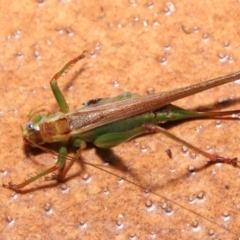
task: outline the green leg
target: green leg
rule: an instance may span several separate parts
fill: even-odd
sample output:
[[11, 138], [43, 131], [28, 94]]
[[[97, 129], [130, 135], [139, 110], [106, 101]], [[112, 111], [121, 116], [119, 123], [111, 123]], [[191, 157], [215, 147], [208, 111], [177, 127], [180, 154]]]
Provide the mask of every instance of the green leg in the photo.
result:
[[114, 147], [120, 144], [129, 140], [134, 137], [144, 134], [149, 133], [149, 130], [142, 126], [135, 128], [135, 129], [123, 132], [116, 132], [105, 134], [96, 138], [94, 142], [92, 143], [96, 146], [100, 148], [109, 148]]
[[65, 159], [63, 165], [64, 167], [60, 169], [60, 173], [57, 175], [57, 179], [59, 180], [63, 180], [70, 169], [75, 162], [77, 161], [81, 154], [84, 150], [86, 147], [86, 143], [80, 139], [76, 139], [78, 140], [75, 140], [73, 144], [75, 147], [79, 147], [78, 151], [77, 152], [74, 157], [66, 167], [65, 164]]
[[74, 64], [81, 59], [83, 59], [85, 56], [86, 51], [84, 51], [81, 55], [73, 59], [66, 64], [59, 72], [54, 75], [50, 82], [50, 84], [52, 91], [59, 106], [61, 112], [66, 113], [68, 112], [69, 108], [64, 96], [63, 95], [57, 84], [57, 81], [70, 66]]

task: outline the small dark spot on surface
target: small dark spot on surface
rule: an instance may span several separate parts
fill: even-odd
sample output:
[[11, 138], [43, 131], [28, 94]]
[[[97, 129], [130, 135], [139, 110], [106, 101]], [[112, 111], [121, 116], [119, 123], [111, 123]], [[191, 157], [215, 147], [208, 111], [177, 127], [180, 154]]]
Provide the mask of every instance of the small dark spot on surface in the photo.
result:
[[166, 149], [165, 151], [170, 159], [172, 159], [172, 153], [171, 149]]

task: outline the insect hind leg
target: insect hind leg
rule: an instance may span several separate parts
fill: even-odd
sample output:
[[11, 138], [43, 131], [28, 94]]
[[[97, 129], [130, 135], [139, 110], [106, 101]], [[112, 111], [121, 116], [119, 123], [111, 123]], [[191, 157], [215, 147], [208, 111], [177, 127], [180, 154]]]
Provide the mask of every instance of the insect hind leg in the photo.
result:
[[239, 166], [238, 165], [238, 161], [237, 158], [226, 158], [216, 155], [208, 153], [193, 145], [172, 134], [163, 128], [160, 127], [160, 126], [153, 124], [149, 123], [151, 124], [144, 124], [143, 127], [144, 127], [150, 132], [159, 132], [170, 138], [175, 141], [197, 152], [203, 156], [204, 156], [210, 160], [210, 163], [225, 163], [233, 165], [235, 167]]

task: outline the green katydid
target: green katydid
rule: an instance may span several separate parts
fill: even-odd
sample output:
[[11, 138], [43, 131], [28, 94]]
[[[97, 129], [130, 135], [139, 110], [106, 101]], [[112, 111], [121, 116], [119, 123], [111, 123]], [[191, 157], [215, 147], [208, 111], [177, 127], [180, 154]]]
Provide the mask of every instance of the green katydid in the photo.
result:
[[[111, 148], [139, 135], [156, 132], [160, 132], [174, 140], [190, 148], [206, 157], [212, 162], [220, 162], [229, 163], [235, 166], [237, 165], [237, 158], [224, 158], [216, 155], [210, 154], [190, 144], [168, 132], [158, 125], [168, 121], [183, 120], [181, 119], [211, 118], [225, 116], [231, 117], [232, 114], [239, 114], [240, 110], [217, 112], [198, 112], [185, 110], [169, 103], [177, 100], [208, 89], [240, 79], [240, 72], [235, 73], [193, 85], [169, 91], [145, 96], [129, 93], [125, 93], [113, 98], [99, 99], [94, 99], [87, 102], [80, 107], [73, 111], [69, 111], [69, 108], [63, 95], [56, 82], [70, 66], [86, 56], [84, 51], [81, 55], [70, 61], [57, 73], [53, 77], [50, 82], [51, 89], [60, 108], [60, 112], [53, 114], [31, 114], [31, 120], [27, 123], [23, 133], [24, 140], [29, 144], [44, 150], [46, 149], [40, 145], [47, 143], [60, 142], [58, 158], [56, 165], [19, 184], [7, 183], [2, 186], [17, 191], [32, 182], [59, 169], [58, 175], [52, 176], [51, 179], [63, 180], [71, 167], [81, 154], [86, 147], [86, 142], [91, 142], [96, 146], [100, 148]], [[69, 141], [73, 142], [73, 146], [78, 148], [77, 152], [73, 159], [69, 164], [65, 164], [67, 157], [67, 149], [66, 145]]]

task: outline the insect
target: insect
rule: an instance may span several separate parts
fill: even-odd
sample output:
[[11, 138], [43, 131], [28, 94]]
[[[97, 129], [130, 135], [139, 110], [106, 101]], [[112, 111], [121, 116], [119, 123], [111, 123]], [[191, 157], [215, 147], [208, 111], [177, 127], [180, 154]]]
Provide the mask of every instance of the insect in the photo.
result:
[[[226, 158], [216, 155], [210, 154], [171, 134], [159, 125], [168, 121], [173, 121], [185, 119], [226, 117], [237, 118], [240, 110], [216, 112], [199, 112], [186, 110], [171, 104], [171, 102], [208, 89], [240, 79], [240, 72], [235, 73], [193, 85], [165, 92], [142, 96], [128, 92], [115, 97], [105, 99], [97, 98], [86, 102], [76, 110], [70, 111], [64, 96], [58, 86], [57, 81], [69, 67], [85, 57], [86, 53], [85, 50], [82, 54], [68, 62], [59, 72], [54, 75], [50, 82], [51, 89], [59, 106], [60, 111], [54, 114], [36, 114], [30, 113], [30, 120], [23, 130], [23, 137], [26, 143], [44, 150], [47, 150], [40, 145], [47, 143], [52, 143], [57, 142], [60, 144], [57, 162], [54, 166], [19, 184], [15, 184], [11, 182], [7, 184], [3, 184], [3, 187], [17, 191], [29, 184], [40, 178], [58, 170], [58, 174], [47, 178], [49, 179], [63, 180], [75, 161], [77, 161], [86, 147], [87, 142], [91, 142], [96, 146], [100, 148], [112, 148], [130, 139], [143, 134], [159, 132], [205, 156], [211, 162], [219, 162], [228, 163], [237, 166], [237, 158]], [[68, 150], [66, 145], [71, 141], [73, 146], [78, 148], [73, 160], [66, 164]]]

